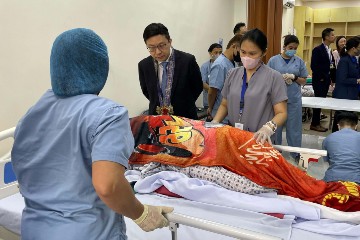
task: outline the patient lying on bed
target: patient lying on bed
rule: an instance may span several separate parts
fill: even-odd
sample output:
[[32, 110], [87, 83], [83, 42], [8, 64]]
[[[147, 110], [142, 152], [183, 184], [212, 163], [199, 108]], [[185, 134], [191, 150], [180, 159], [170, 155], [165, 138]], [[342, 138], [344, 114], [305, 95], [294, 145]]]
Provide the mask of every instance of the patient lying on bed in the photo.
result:
[[[246, 185], [246, 193], [256, 193], [276, 190], [278, 193], [317, 203], [344, 211], [360, 211], [359, 185], [351, 182], [334, 182], [328, 183], [313, 178], [287, 162], [280, 153], [268, 144], [262, 145], [256, 144], [252, 133], [228, 126], [214, 126], [204, 122], [173, 116], [139, 116], [131, 120], [131, 125], [135, 140], [135, 150], [130, 159], [130, 163], [134, 166], [144, 165], [143, 170], [144, 176], [151, 174], [160, 170], [175, 170], [186, 174], [191, 177], [197, 177], [214, 182], [231, 190], [240, 191]], [[221, 171], [225, 177], [221, 179], [221, 174], [213, 174], [217, 171]]]

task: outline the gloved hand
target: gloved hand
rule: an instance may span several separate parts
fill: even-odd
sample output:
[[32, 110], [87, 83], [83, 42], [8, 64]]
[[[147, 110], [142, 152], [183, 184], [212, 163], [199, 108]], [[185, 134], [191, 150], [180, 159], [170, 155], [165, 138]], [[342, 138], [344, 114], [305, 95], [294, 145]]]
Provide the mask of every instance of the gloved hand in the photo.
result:
[[292, 84], [294, 79], [295, 79], [295, 75], [293, 74], [286, 73], [282, 75], [286, 84], [289, 85], [291, 85]]
[[173, 207], [158, 206], [144, 205], [144, 210], [142, 214], [138, 219], [134, 220], [135, 223], [143, 230], [147, 232], [155, 230], [155, 229], [164, 227], [169, 225], [169, 221], [165, 218], [163, 214], [173, 212]]
[[269, 144], [272, 144], [271, 141], [270, 137], [274, 134], [274, 132], [271, 128], [271, 127], [266, 124], [265, 124], [255, 133], [253, 137], [256, 141], [258, 143], [264, 144], [267, 140]]

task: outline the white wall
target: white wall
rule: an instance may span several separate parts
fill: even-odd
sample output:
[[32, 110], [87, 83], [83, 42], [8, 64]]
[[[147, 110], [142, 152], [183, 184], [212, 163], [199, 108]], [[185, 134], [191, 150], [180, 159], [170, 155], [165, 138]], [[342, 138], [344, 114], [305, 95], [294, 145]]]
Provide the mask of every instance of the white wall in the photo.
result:
[[243, 22], [247, 24], [248, 10], [248, 0], [234, 0], [234, 27], [236, 23]]
[[[289, 34], [294, 34], [293, 20], [294, 18], [294, 8], [288, 8], [290, 9], [283, 8], [282, 25], [282, 37]], [[281, 45], [282, 47], [283, 40], [282, 38], [282, 42]]]
[[108, 47], [110, 58], [110, 71], [108, 81], [101, 95], [112, 99], [126, 106], [129, 110], [130, 116], [136, 115], [147, 109], [148, 103], [141, 91], [138, 80], [137, 63], [149, 55], [145, 47], [142, 37], [143, 30], [150, 22], [161, 22], [168, 27], [175, 48], [195, 55], [200, 66], [208, 57], [207, 49], [209, 45], [222, 37], [225, 45], [232, 36], [232, 31], [234, 24], [234, 0], [165, 0], [133, 0], [129, 1], [111, 0], [31, 0], [12, 0], [10, 1], [0, 1], [0, 87], [1, 91], [0, 100], [0, 131], [14, 126], [27, 109], [36, 102], [46, 89], [50, 88], [49, 69], [49, 57], [52, 44], [57, 35], [64, 31], [72, 28], [81, 27], [91, 28], [103, 38]]

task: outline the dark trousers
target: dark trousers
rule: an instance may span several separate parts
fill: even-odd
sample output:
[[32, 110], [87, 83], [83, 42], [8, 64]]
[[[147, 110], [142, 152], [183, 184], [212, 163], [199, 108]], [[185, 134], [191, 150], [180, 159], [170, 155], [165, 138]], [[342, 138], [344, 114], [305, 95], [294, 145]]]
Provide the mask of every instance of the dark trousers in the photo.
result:
[[[325, 98], [327, 95], [329, 89], [330, 83], [329, 81], [325, 81], [313, 80], [312, 84], [314, 92], [315, 97], [321, 97]], [[315, 126], [320, 125], [320, 119], [321, 109], [319, 108], [314, 108], [313, 111], [313, 113], [311, 125]]]

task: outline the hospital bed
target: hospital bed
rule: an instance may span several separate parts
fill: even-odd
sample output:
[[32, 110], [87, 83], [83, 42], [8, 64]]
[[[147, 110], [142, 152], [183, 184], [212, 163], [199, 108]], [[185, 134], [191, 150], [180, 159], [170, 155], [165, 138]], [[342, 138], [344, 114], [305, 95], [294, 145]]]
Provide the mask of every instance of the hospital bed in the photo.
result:
[[[172, 192], [185, 198], [178, 198], [156, 193], [151, 189], [156, 187], [153, 182], [148, 186], [149, 179], [139, 180], [136, 172], [127, 171], [127, 179], [131, 182], [138, 179], [135, 185], [136, 195], [140, 201], [147, 204], [173, 206], [176, 210], [166, 216], [171, 221], [169, 228], [164, 228], [148, 233], [143, 232], [132, 220], [126, 219], [127, 233], [130, 240], [155, 239], [189, 239], [193, 240], [214, 239], [290, 239], [294, 240], [305, 239], [360, 239], [360, 214], [354, 213], [347, 214], [310, 203], [284, 196], [274, 197], [267, 194], [255, 196], [233, 192], [231, 196], [229, 191], [208, 182], [195, 179], [187, 179], [180, 175], [173, 173], [160, 177], [163, 184]], [[17, 182], [11, 170], [11, 164], [10, 153], [6, 153], [0, 160], [1, 165], [0, 202], [0, 239], [20, 239], [20, 227], [21, 213], [24, 206], [23, 198], [18, 192]], [[185, 181], [197, 181], [190, 189], [182, 188], [182, 192], [176, 192], [171, 184], [183, 183]], [[205, 192], [209, 192], [210, 188], [213, 199], [198, 200], [192, 199], [196, 194], [201, 195]], [[13, 137], [14, 128], [0, 132], [0, 140]], [[302, 154], [323, 155], [323, 151], [307, 149], [298, 149]], [[291, 147], [277, 146], [282, 151], [295, 151]], [[197, 193], [194, 186], [204, 191]], [[272, 215], [266, 209], [274, 210]], [[266, 202], [269, 202], [268, 206], [264, 206]], [[212, 201], [217, 197], [217, 201]], [[233, 198], [237, 201], [232, 202]]]

